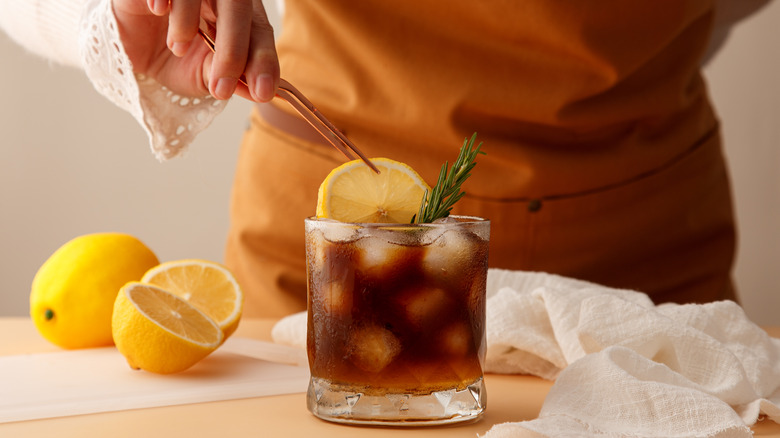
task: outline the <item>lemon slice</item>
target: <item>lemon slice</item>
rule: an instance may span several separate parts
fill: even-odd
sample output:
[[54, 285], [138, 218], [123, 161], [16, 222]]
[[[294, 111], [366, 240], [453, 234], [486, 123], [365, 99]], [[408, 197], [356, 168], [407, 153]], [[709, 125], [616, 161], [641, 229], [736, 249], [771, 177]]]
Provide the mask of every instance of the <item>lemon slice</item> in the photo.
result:
[[120, 291], [116, 298], [112, 320], [112, 332], [117, 349], [124, 355], [130, 367], [162, 374], [166, 374], [184, 371], [213, 352], [222, 342], [223, 336], [222, 330], [213, 320], [181, 298], [155, 286], [136, 282], [129, 282]]
[[380, 175], [374, 172], [360, 160], [350, 161], [334, 169], [322, 183], [319, 189], [316, 216], [322, 218], [327, 218], [350, 223], [409, 223], [418, 210], [425, 192], [431, 188], [409, 165], [385, 158], [370, 159], [380, 171]]
[[141, 282], [155, 285], [184, 299], [214, 320], [222, 328], [225, 340], [236, 330], [242, 314], [244, 297], [241, 288], [230, 271], [218, 263], [203, 260], [188, 259], [166, 262], [148, 270], [142, 278]]

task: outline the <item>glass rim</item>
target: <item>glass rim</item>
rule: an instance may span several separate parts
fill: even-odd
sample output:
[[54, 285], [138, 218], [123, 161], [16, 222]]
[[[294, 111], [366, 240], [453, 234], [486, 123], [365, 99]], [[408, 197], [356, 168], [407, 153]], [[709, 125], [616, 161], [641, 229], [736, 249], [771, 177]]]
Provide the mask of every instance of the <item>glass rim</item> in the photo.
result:
[[374, 223], [352, 222], [344, 222], [328, 218], [320, 218], [315, 216], [311, 216], [304, 219], [305, 222], [309, 222], [321, 224], [335, 224], [355, 227], [374, 228], [397, 228], [401, 227], [406, 228], [410, 227], [415, 228], [436, 228], [459, 225], [490, 224], [490, 220], [482, 217], [466, 215], [449, 215], [448, 217], [458, 219], [458, 222], [434, 223]]

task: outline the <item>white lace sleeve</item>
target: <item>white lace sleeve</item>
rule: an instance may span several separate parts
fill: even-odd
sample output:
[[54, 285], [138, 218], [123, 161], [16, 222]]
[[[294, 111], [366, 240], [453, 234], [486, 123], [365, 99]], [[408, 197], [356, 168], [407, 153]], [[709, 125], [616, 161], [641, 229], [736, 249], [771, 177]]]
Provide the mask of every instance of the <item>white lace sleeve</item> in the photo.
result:
[[22, 47], [28, 51], [58, 64], [76, 67], [80, 65], [76, 42], [80, 15], [84, 5], [84, 0], [13, 0], [11, 1], [0, 1], [0, 28], [12, 39]]
[[177, 95], [151, 78], [134, 74], [131, 62], [125, 52], [118, 33], [118, 28], [110, 0], [90, 0], [81, 21], [79, 36], [80, 55], [87, 75], [97, 90], [111, 101], [131, 114], [141, 125], [148, 135], [152, 151], [159, 160], [165, 160], [181, 154], [194, 139], [225, 107], [228, 101], [221, 101], [208, 96], [193, 98]]

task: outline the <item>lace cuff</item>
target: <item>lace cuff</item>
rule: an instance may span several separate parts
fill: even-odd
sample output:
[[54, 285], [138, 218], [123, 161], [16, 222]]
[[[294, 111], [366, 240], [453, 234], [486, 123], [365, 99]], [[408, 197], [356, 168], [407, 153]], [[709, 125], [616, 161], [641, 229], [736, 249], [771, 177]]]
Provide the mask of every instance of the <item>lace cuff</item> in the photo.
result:
[[227, 101], [217, 100], [210, 96], [195, 98], [178, 95], [151, 78], [136, 74], [120, 40], [117, 23], [109, 0], [90, 0], [82, 17], [79, 41], [80, 53], [85, 71], [97, 91], [121, 108], [129, 112], [141, 125], [148, 135], [152, 152], [161, 161], [180, 155], [201, 131], [225, 108]]

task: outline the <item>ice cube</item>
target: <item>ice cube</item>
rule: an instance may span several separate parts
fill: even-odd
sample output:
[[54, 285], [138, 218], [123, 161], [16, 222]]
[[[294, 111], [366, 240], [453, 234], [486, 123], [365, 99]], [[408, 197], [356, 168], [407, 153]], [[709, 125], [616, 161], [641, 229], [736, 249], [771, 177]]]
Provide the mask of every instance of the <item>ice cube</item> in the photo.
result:
[[439, 218], [433, 221], [432, 223], [437, 224], [445, 224], [456, 223], [460, 222], [459, 220], [451, 216], [444, 216], [446, 217]]
[[325, 239], [321, 230], [315, 229], [307, 233], [306, 238], [306, 252], [307, 262], [309, 269], [313, 270], [315, 274], [323, 271], [325, 265], [327, 248], [328, 243]]
[[398, 295], [398, 303], [403, 310], [409, 323], [418, 328], [436, 323], [441, 312], [446, 309], [451, 300], [445, 290], [440, 288], [417, 288], [404, 291]]
[[325, 239], [331, 242], [348, 242], [356, 240], [359, 236], [359, 226], [343, 223], [336, 221], [328, 221], [328, 223], [324, 223], [321, 229]]
[[341, 316], [348, 315], [352, 307], [352, 295], [354, 287], [354, 275], [347, 275], [340, 278], [333, 278], [329, 281], [319, 285], [313, 296], [314, 311], [324, 313], [333, 316]]
[[454, 356], [465, 356], [473, 348], [474, 344], [473, 336], [471, 328], [467, 324], [461, 323], [457, 323], [449, 326], [441, 331], [440, 342], [440, 347], [443, 353]]
[[391, 226], [384, 226], [375, 228], [370, 230], [370, 233], [377, 238], [383, 239], [392, 244], [404, 246], [415, 246], [420, 245], [420, 236], [424, 234], [420, 228], [410, 225], [393, 225]]
[[368, 236], [357, 241], [355, 245], [358, 249], [357, 254], [357, 269], [372, 277], [380, 277], [391, 268], [393, 262], [399, 258], [405, 247], [393, 244], [384, 239], [372, 236]]
[[355, 366], [364, 371], [375, 373], [381, 371], [390, 364], [401, 351], [401, 343], [390, 330], [378, 325], [370, 325], [356, 328], [350, 335], [350, 359]]
[[471, 312], [474, 313], [478, 311], [484, 311], [486, 296], [487, 268], [483, 267], [482, 269], [475, 269], [470, 279], [471, 283], [467, 298], [468, 305]]
[[471, 233], [466, 231], [448, 230], [441, 235], [437, 240], [427, 247], [422, 262], [423, 268], [426, 273], [435, 277], [448, 276], [455, 275], [461, 271], [476, 251], [476, 237]]

